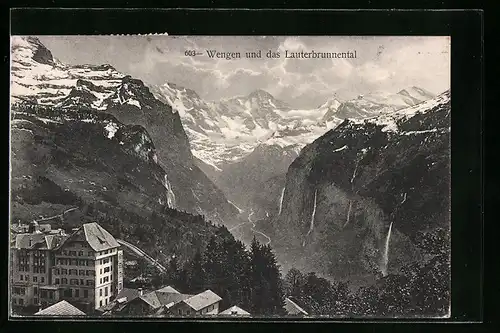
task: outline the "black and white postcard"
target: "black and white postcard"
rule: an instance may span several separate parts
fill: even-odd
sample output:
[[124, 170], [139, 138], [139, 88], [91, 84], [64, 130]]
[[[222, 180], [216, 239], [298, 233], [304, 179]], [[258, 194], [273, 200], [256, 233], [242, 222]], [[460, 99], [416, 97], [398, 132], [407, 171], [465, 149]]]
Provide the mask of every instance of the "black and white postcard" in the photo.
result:
[[451, 149], [450, 36], [172, 36], [164, 35], [34, 36], [11, 36], [10, 109], [10, 212], [9, 287], [10, 309], [12, 317], [111, 318], [145, 317], [154, 319], [341, 318], [450, 318], [451, 308], [451, 221], [450, 217]]

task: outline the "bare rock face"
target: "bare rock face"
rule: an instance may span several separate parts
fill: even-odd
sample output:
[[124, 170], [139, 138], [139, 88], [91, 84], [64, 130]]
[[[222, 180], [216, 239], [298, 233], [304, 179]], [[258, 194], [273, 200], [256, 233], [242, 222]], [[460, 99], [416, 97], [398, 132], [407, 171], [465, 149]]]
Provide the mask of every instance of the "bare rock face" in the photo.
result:
[[[394, 112], [363, 120], [346, 120], [337, 127], [304, 148], [288, 169], [283, 195], [281, 212], [269, 220], [274, 230], [273, 243], [285, 265], [301, 267], [339, 278], [350, 277], [365, 279], [397, 270], [405, 263], [424, 260], [430, 253], [419, 241], [422, 235], [435, 233], [442, 229], [449, 235], [450, 227], [450, 116], [451, 111], [449, 91], [426, 102]], [[450, 247], [443, 237], [442, 244], [433, 244], [437, 247]]]

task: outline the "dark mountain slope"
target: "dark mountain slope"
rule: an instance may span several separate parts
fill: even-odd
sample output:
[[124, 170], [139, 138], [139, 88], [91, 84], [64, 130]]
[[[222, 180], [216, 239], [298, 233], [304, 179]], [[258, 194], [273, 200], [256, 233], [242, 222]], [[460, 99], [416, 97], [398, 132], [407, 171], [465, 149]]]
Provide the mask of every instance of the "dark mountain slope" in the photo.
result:
[[425, 260], [432, 251], [422, 243], [422, 239], [435, 239], [432, 248], [449, 248], [445, 238], [432, 237], [442, 232], [449, 235], [450, 223], [450, 101], [448, 92], [433, 99], [410, 108], [378, 117], [361, 120], [347, 120], [303, 149], [288, 170], [281, 214], [273, 219], [273, 246], [278, 249], [285, 264], [318, 271], [331, 276], [367, 279], [372, 276], [398, 270], [404, 263]]

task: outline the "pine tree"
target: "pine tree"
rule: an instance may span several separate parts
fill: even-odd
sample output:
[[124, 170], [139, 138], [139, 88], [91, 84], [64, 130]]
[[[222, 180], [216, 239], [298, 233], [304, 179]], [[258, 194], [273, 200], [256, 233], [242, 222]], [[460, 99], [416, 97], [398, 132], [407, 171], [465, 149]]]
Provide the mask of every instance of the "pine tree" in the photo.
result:
[[203, 267], [203, 261], [201, 253], [198, 249], [190, 263], [187, 266], [187, 275], [188, 279], [187, 284], [189, 290], [193, 293], [197, 293], [201, 292], [205, 290], [206, 284], [206, 277], [205, 271]]
[[251, 244], [250, 274], [251, 282], [251, 307], [254, 314], [261, 315], [276, 315], [284, 313], [284, 297], [281, 276], [274, 253], [272, 251], [270, 246], [266, 245], [263, 246], [258, 243], [254, 237]]

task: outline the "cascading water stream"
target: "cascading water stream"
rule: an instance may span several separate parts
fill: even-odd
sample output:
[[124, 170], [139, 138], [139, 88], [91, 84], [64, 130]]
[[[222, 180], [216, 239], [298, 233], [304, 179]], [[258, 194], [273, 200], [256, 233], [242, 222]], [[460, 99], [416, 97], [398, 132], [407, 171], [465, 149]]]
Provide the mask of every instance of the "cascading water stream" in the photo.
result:
[[383, 276], [387, 276], [388, 262], [389, 246], [392, 229], [393, 222], [391, 222], [386, 238], [384, 251], [383, 258], [382, 272]]
[[[313, 231], [314, 227], [314, 223], [316, 210], [317, 202], [317, 189], [315, 192], [314, 198], [314, 202], [312, 214], [311, 216], [310, 227], [307, 234], [306, 233], [306, 237]], [[305, 246], [305, 239], [303, 242], [303, 246]]]
[[281, 215], [282, 209], [282, 207], [284, 196], [285, 191], [286, 187], [284, 187], [282, 191], [280, 200], [279, 209], [279, 214], [277, 215]]
[[167, 192], [167, 204], [169, 208], [175, 208], [175, 195], [172, 189], [171, 185], [168, 180], [167, 174], [165, 174], [164, 179], [164, 187], [166, 188]]

